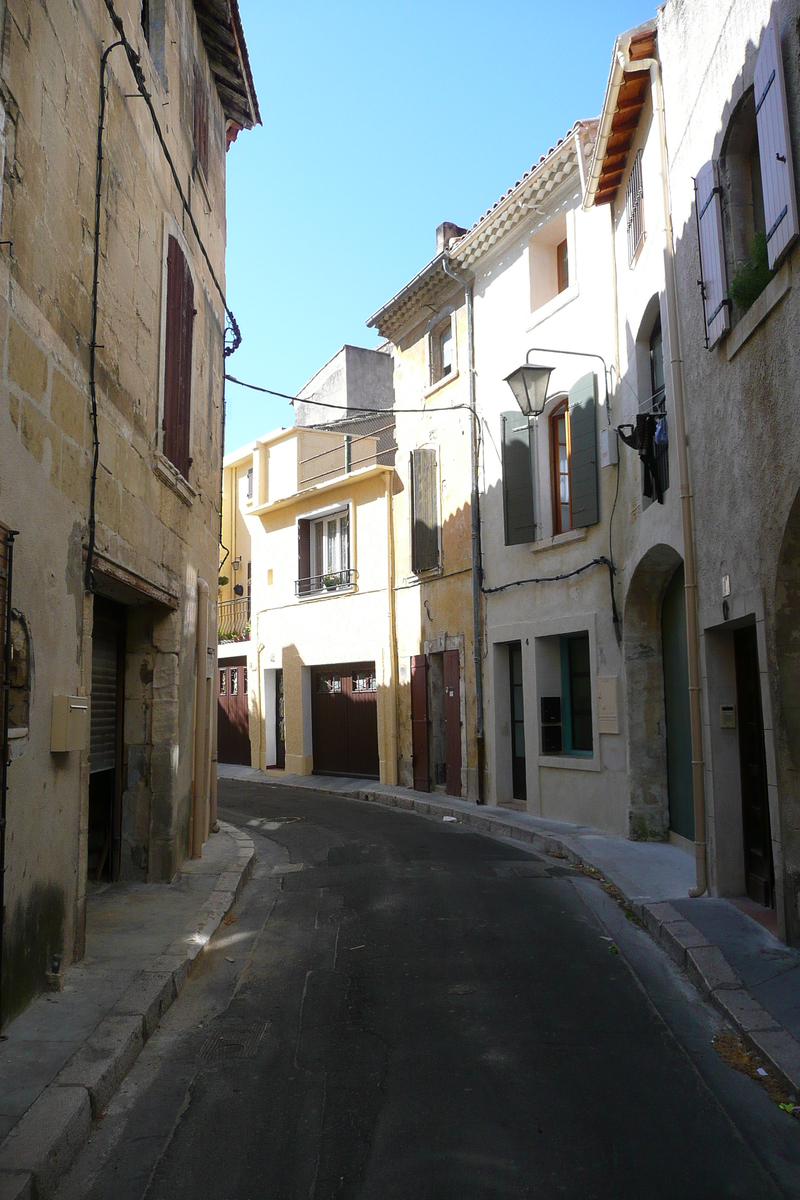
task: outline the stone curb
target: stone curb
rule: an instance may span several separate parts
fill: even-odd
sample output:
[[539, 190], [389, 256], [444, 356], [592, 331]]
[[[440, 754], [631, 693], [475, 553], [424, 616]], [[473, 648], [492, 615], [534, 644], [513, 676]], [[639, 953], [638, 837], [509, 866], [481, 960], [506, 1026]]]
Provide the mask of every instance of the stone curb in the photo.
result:
[[[626, 904], [641, 921], [650, 934], [746, 1041], [767, 1063], [777, 1078], [793, 1095], [800, 1097], [800, 1044], [748, 991], [719, 948], [715, 946], [669, 902], [646, 903], [626, 895], [618, 884], [614, 884]], [[469, 828], [528, 844], [543, 852], [564, 854], [573, 865], [599, 870], [567, 836], [551, 832], [544, 833], [506, 820], [493, 809], [478, 809], [468, 802], [456, 800], [423, 800], [411, 794], [385, 792], [372, 788], [336, 790], [335, 795], [419, 813], [426, 816], [452, 816]], [[251, 780], [272, 787], [286, 786], [281, 779]], [[322, 787], [306, 787], [310, 791], [328, 790]]]
[[255, 848], [252, 839], [236, 827], [220, 821], [220, 827], [235, 840], [236, 848], [232, 866], [221, 873], [213, 891], [197, 916], [197, 930], [189, 942], [179, 939], [142, 971], [125, 994], [0, 1143], [0, 1200], [47, 1200], [89, 1136], [93, 1117], [101, 1115], [164, 1015], [183, 988], [194, 965], [251, 876], [255, 860]]

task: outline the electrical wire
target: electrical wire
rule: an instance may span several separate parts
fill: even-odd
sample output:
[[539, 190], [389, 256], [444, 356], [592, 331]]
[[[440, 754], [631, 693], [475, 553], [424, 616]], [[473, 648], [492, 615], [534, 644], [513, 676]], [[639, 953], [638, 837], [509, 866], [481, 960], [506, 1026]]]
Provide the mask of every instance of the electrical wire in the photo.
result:
[[[106, 86], [106, 69], [110, 52], [120, 46], [124, 48], [139, 94], [145, 100], [155, 132], [179, 195], [182, 207], [187, 216], [215, 287], [221, 299], [233, 336], [232, 343], [223, 346], [223, 360], [231, 356], [241, 344], [242, 336], [237, 321], [230, 309], [182, 186], [176, 167], [166, 143], [142, 70], [140, 56], [126, 36], [122, 19], [116, 11], [112, 0], [105, 0], [105, 5], [119, 39], [106, 48], [100, 59], [100, 88], [97, 136], [97, 149], [91, 317], [89, 382], [93, 447], [86, 561], [84, 580], [86, 591], [93, 591], [93, 564], [96, 534], [96, 489], [99, 460], [98, 412], [96, 390], [96, 350], [102, 348], [97, 342], [101, 207], [103, 172], [103, 139], [107, 103]], [[224, 388], [223, 384], [223, 414], [224, 410]]]
[[317, 401], [300, 396], [293, 396], [239, 380], [227, 373], [224, 379], [250, 390], [286, 399], [293, 403], [297, 402], [325, 408], [329, 408], [354, 413], [365, 413], [385, 415], [393, 413], [420, 415], [430, 412], [449, 412], [461, 410], [465, 410], [476, 414], [474, 408], [468, 404], [461, 403], [447, 406], [425, 406], [421, 408], [400, 408], [396, 407], [386, 408], [366, 407], [335, 404], [324, 401]]
[[616, 570], [608, 556], [602, 555], [571, 571], [558, 574], [551, 576], [535, 577], [512, 581], [505, 584], [490, 588], [482, 587], [483, 594], [488, 595], [497, 593], [528, 584], [539, 584], [557, 582], [578, 576], [596, 566], [601, 565], [607, 566], [613, 574]]

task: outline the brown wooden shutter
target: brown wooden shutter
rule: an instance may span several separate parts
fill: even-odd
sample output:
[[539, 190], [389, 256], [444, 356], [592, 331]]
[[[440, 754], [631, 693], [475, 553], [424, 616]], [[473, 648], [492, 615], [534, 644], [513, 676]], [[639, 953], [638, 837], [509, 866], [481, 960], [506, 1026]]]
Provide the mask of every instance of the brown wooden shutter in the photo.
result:
[[310, 591], [310, 521], [302, 518], [298, 523], [298, 595], [305, 595]]
[[706, 324], [704, 333], [708, 340], [709, 348], [713, 347], [730, 328], [730, 303], [727, 296], [725, 259], [723, 242], [720, 191], [716, 177], [716, 164], [710, 160], [699, 170], [695, 183], [699, 233], [700, 260]]
[[754, 91], [769, 267], [773, 269], [798, 235], [798, 218], [783, 66], [778, 28], [773, 15], [765, 31], [754, 74]]
[[411, 710], [412, 732], [413, 777], [414, 789], [429, 792], [428, 735], [427, 672], [427, 661], [425, 655], [411, 656]]
[[168, 246], [167, 275], [167, 305], [163, 434], [163, 453], [187, 480], [192, 459], [189, 454], [190, 441], [192, 346], [194, 314], [194, 290], [190, 271], [177, 239], [170, 235]]
[[439, 564], [439, 526], [438, 517], [436, 449], [414, 449], [412, 453], [412, 570], [416, 573], [437, 568]]

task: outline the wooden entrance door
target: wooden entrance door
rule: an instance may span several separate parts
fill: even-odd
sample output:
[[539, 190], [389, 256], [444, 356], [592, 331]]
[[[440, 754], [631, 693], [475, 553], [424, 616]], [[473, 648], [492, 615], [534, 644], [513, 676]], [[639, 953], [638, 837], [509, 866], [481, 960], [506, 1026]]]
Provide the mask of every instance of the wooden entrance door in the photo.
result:
[[752, 625], [735, 631], [734, 638], [737, 696], [746, 888], [748, 897], [767, 907], [774, 907], [774, 884], [763, 722], [756, 627]]
[[444, 697], [446, 760], [446, 793], [453, 796], [461, 796], [461, 721], [460, 698], [460, 663], [458, 650], [446, 650], [443, 655], [444, 675]]
[[247, 665], [246, 656], [219, 660], [218, 681], [218, 760], [223, 763], [251, 766], [249, 724]]
[[427, 660], [425, 655], [411, 656], [411, 709], [413, 784], [415, 790], [429, 792], [429, 762]]
[[315, 774], [342, 775], [379, 779], [379, 764], [377, 722], [377, 688], [374, 662], [362, 662], [311, 667], [313, 768]]
[[690, 842], [694, 840], [694, 805], [691, 752], [691, 730], [688, 683], [688, 656], [686, 631], [684, 570], [682, 564], [675, 573], [666, 591], [662, 605], [662, 645], [667, 754], [667, 773], [670, 829]]

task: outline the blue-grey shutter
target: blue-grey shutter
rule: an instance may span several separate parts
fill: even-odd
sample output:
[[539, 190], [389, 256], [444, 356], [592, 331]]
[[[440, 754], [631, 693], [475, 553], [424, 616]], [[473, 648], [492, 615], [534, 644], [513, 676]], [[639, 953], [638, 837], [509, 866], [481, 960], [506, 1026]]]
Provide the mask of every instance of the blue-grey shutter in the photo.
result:
[[528, 543], [535, 541], [534, 492], [529, 422], [518, 410], [502, 414], [502, 459], [505, 545], [512, 545]]
[[574, 528], [582, 528], [597, 523], [599, 519], [597, 463], [596, 408], [597, 382], [595, 373], [590, 373], [583, 377], [570, 389], [568, 406], [570, 438], [570, 464], [572, 499], [572, 522]]
[[768, 252], [769, 267], [773, 269], [798, 236], [799, 230], [792, 153], [780, 36], [774, 15], [766, 28], [755, 68], [754, 82], [758, 141]]

